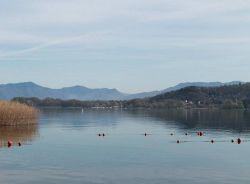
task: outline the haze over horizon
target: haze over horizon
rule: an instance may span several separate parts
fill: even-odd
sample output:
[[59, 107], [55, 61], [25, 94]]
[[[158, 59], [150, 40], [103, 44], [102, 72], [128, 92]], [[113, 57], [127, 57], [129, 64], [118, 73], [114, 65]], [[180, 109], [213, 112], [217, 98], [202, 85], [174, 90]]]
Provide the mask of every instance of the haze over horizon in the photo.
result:
[[91, 88], [115, 88], [123, 92], [131, 93], [164, 89], [182, 82], [211, 82], [248, 81], [250, 77], [249, 69], [250, 47], [250, 3], [244, 0], [206, 0], [202, 1], [194, 0], [187, 1], [183, 0], [172, 1], [168, 0], [129, 0], [125, 1], [115, 0], [100, 1], [96, 0], [58, 0], [50, 1], [14, 0], [8, 1], [0, 0], [0, 63], [1, 83], [12, 83], [30, 81], [46, 87], [57, 88], [68, 86], [81, 85]]
[[83, 85], [79, 85], [79, 84], [67, 86], [55, 87], [45, 86], [35, 82], [31, 81], [12, 82], [10, 83], [0, 83], [0, 87], [2, 85], [7, 85], [11, 84], [15, 85], [24, 84], [28, 84], [28, 86], [32, 86], [36, 85], [44, 88], [55, 89], [71, 88], [78, 87], [82, 87], [95, 90], [96, 89], [105, 89], [116, 90], [119, 92], [126, 94], [134, 94], [155, 92], [160, 91], [158, 92], [163, 91], [167, 89], [175, 88], [179, 86], [190, 86], [195, 85], [195, 86], [200, 83], [202, 85], [207, 85], [211, 84], [212, 86], [220, 83], [223, 84], [230, 84], [245, 83], [249, 83], [245, 81], [238, 81], [234, 80], [236, 81], [227, 81], [223, 82], [219, 81], [210, 81], [206, 82], [200, 81], [190, 82], [186, 82], [178, 83], [174, 85], [170, 86], [166, 86], [165, 88], [159, 89], [152, 89], [149, 91], [140, 91], [133, 93], [129, 93], [122, 91], [119, 89], [114, 87], [114, 88], [101, 87], [93, 88]]

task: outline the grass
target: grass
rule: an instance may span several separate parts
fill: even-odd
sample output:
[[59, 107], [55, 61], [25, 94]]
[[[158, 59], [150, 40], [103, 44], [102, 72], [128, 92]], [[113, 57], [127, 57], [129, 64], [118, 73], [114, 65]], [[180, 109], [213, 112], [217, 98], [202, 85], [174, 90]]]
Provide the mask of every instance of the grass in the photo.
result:
[[36, 120], [38, 115], [38, 113], [37, 109], [34, 108], [26, 105], [25, 104], [21, 104], [17, 102], [1, 101], [0, 102], [0, 126], [8, 126], [21, 125], [25, 125], [36, 124]]

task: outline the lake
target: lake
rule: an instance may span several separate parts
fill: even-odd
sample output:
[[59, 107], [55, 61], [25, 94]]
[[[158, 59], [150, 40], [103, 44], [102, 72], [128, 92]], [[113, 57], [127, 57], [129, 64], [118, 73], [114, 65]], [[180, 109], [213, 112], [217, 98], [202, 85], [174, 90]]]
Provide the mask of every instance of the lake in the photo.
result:
[[[35, 183], [40, 184], [111, 184], [164, 184], [168, 183], [181, 184], [209, 184], [213, 183], [220, 184], [241, 184], [250, 183], [250, 112], [246, 111], [198, 110], [139, 110], [135, 111], [123, 110], [92, 110], [70, 109], [41, 109], [38, 126], [20, 127], [0, 127], [0, 183], [17, 184]], [[9, 139], [13, 140], [15, 145], [9, 148], [5, 144]], [[236, 141], [237, 137], [242, 139], [241, 144], [231, 143], [232, 139]], [[197, 131], [203, 131], [205, 136], [197, 136]], [[23, 142], [21, 148], [15, 144], [19, 141]], [[98, 136], [99, 133], [106, 136]], [[212, 145], [211, 140], [215, 141]], [[178, 139], [180, 143], [176, 144]]]

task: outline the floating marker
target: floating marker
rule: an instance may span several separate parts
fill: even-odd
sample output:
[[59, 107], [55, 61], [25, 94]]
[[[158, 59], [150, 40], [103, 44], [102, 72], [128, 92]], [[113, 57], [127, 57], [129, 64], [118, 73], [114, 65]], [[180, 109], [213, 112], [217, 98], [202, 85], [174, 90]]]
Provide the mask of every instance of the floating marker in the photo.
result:
[[102, 134], [100, 133], [96, 135], [100, 136], [99, 137], [103, 136], [103, 137], [107, 135], [103, 133]]
[[149, 136], [153, 134], [149, 133], [146, 133], [146, 132], [140, 135]]
[[185, 133], [186, 137], [188, 134], [189, 133]]
[[199, 136], [203, 136], [204, 134], [204, 132], [197, 132], [198, 137]]
[[214, 142], [214, 140], [211, 140], [212, 145]]
[[237, 141], [238, 144], [242, 144], [240, 143], [242, 142], [240, 138], [238, 138]]
[[234, 140], [232, 138], [231, 143], [234, 143]]
[[13, 142], [9, 140], [7, 144], [8, 144], [8, 147], [11, 147], [13, 144]]
[[181, 141], [177, 140], [177, 144], [181, 143], [179, 142]]
[[172, 133], [169, 135], [173, 136], [175, 134]]
[[18, 146], [20, 147], [22, 145], [21, 142], [18, 142]]

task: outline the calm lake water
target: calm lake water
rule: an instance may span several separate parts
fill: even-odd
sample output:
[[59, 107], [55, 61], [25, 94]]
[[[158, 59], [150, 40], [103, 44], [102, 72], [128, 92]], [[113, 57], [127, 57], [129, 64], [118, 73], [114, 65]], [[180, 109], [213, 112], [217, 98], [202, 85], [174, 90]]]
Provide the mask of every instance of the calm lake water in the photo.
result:
[[[104, 184], [164, 184], [168, 183], [179, 184], [209, 184], [213, 183], [220, 184], [243, 184], [250, 183], [250, 127], [250, 112], [244, 111], [217, 111], [197, 110], [187, 111], [183, 110], [135, 111], [87, 110], [83, 112], [79, 109], [42, 109], [38, 126], [20, 127], [0, 127], [0, 183], [17, 184], [35, 183], [40, 184]], [[15, 145], [10, 148], [6, 147], [7, 139], [12, 139], [16, 144], [20, 139], [23, 144], [20, 148]], [[244, 141], [240, 144], [231, 143], [231, 139], [235, 139], [239, 137]], [[201, 137], [197, 136], [196, 131], [204, 131], [205, 135]], [[106, 137], [99, 137], [97, 133], [105, 133]], [[145, 132], [152, 135], [144, 136]], [[176, 140], [180, 140], [180, 144], [177, 144]], [[212, 138], [216, 143], [211, 143]]]

